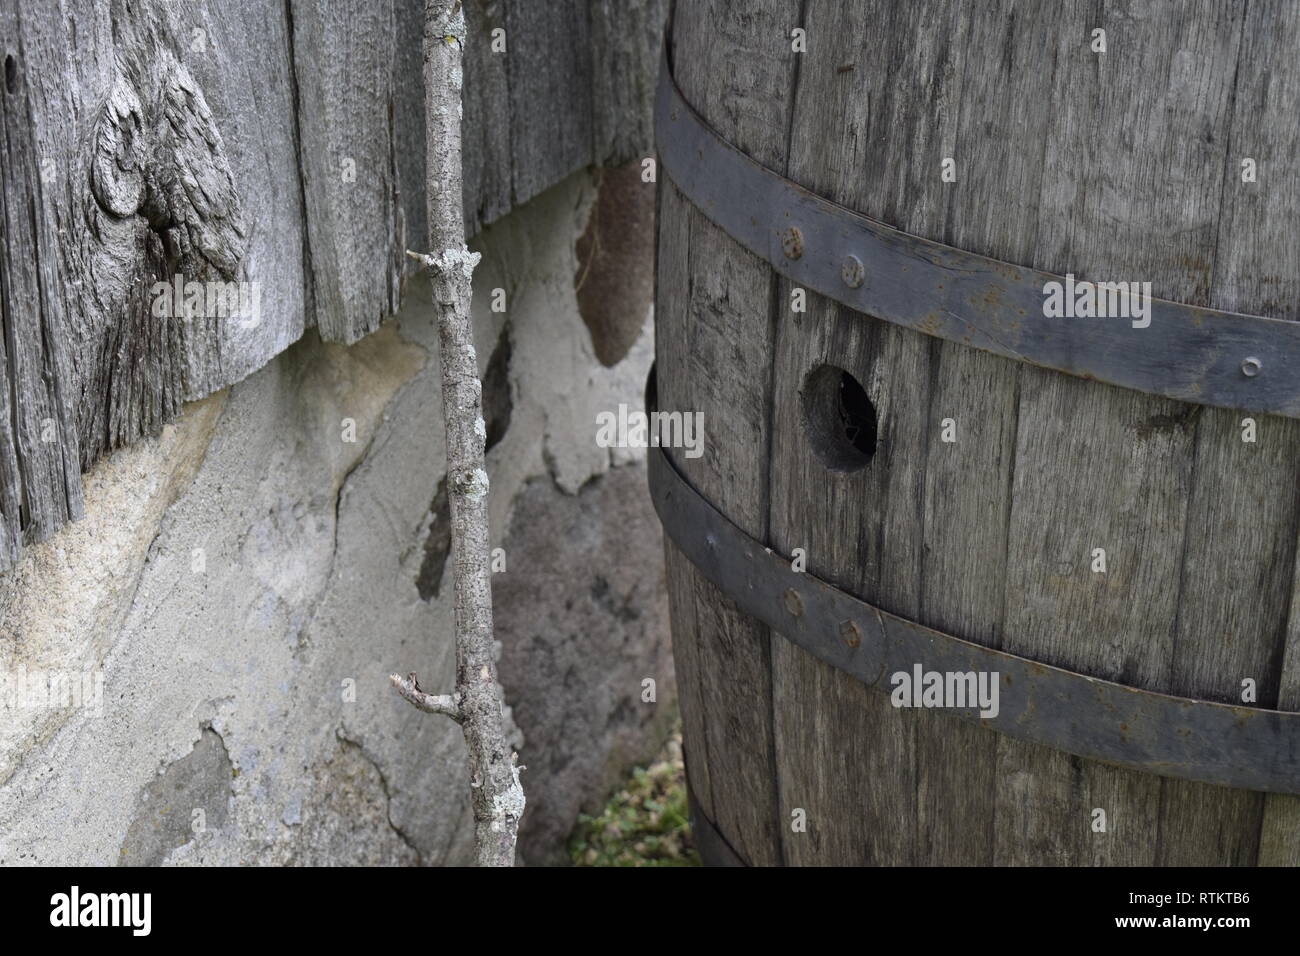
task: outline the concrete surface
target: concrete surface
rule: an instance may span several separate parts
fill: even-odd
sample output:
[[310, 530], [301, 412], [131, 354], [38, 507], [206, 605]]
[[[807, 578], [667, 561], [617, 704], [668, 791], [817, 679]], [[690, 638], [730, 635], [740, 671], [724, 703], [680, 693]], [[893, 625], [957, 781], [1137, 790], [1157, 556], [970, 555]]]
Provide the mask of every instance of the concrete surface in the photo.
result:
[[[242, 383], [192, 406], [159, 437], [115, 454], [84, 477], [87, 517], [26, 554], [0, 585], [0, 779], [0, 864], [293, 863], [440, 864], [466, 862], [472, 839], [460, 728], [401, 703], [386, 683], [388, 673], [416, 671], [426, 689], [450, 690], [453, 677], [452, 599], [440, 565], [437, 489], [444, 470], [434, 324], [426, 289], [412, 287], [399, 317], [352, 347], [324, 344], [313, 333]], [[628, 764], [660, 743], [673, 705], [659, 539], [644, 486], [643, 451], [596, 446], [595, 413], [638, 402], [653, 350], [648, 304], [626, 320], [641, 327], [624, 359], [608, 368], [597, 359], [574, 294], [575, 240], [585, 229], [594, 196], [592, 179], [582, 173], [546, 193], [480, 234], [474, 308], [479, 351], [488, 401], [494, 539], [506, 546], [507, 570], [495, 584], [509, 698], [530, 735], [521, 753], [535, 833], [523, 841], [536, 862], [559, 862], [565, 822], [598, 799]], [[23, 701], [3, 689], [48, 674], [96, 674], [104, 688], [98, 705]], [[657, 704], [641, 703], [640, 675], [659, 676]], [[506, 312], [490, 309], [496, 288], [506, 290]]]

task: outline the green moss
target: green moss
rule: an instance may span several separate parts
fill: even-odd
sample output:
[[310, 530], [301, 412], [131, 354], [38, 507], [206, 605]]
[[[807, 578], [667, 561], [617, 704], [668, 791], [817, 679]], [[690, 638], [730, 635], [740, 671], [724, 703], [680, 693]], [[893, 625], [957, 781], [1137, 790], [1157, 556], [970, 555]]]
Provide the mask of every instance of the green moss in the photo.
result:
[[691, 842], [680, 736], [678, 732], [668, 743], [657, 761], [648, 768], [637, 768], [622, 789], [613, 796], [599, 816], [581, 815], [569, 843], [570, 857], [577, 866], [699, 866], [700, 861]]

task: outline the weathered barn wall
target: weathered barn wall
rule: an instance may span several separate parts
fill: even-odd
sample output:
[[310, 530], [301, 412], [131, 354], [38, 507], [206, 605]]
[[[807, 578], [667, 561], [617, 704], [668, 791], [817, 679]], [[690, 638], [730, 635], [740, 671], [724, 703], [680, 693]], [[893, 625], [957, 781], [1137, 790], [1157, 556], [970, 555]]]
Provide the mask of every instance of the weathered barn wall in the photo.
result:
[[[436, 863], [464, 861], [470, 836], [460, 729], [403, 705], [385, 683], [388, 672], [415, 669], [426, 687], [450, 687], [454, 657], [436, 342], [427, 290], [402, 253], [425, 244], [422, 0], [0, 0], [0, 703], [0, 863]], [[508, 564], [497, 578], [501, 673], [522, 737], [529, 805], [522, 841], [526, 860], [556, 862], [579, 809], [592, 809], [619, 771], [654, 752], [674, 708], [658, 531], [641, 491], [644, 467], [635, 453], [595, 445], [595, 413], [637, 403], [651, 355], [648, 244], [591, 245], [601, 166], [625, 166], [622, 193], [601, 206], [627, 204], [644, 230], [654, 191], [630, 173], [650, 151], [650, 107], [666, 0], [469, 0], [464, 116], [466, 229], [485, 256], [475, 278], [475, 323], [484, 382], [494, 536]], [[39, 700], [33, 689], [49, 678], [86, 682], [87, 700]], [[192, 282], [247, 296], [229, 303], [185, 301]], [[658, 703], [641, 702], [643, 679], [657, 681]]]
[[[423, 246], [422, 0], [186, 0], [0, 0], [0, 321], [7, 331], [0, 360], [0, 569], [12, 564], [24, 543], [43, 540], [82, 510], [78, 474], [106, 452], [157, 432], [187, 402], [241, 380], [316, 326], [324, 340], [349, 343], [374, 330], [401, 303], [406, 248]], [[651, 89], [665, 0], [468, 0], [464, 137], [466, 227], [473, 232], [588, 164], [619, 164], [648, 151]], [[154, 283], [233, 283], [257, 300], [237, 316], [159, 308]]]
[[[85, 519], [27, 550], [14, 568], [0, 575], [0, 675], [83, 674], [103, 682], [99, 706], [9, 706], [0, 686], [0, 863], [464, 863], [472, 840], [461, 730], [400, 702], [385, 680], [391, 671], [416, 670], [426, 688], [450, 688], [453, 678], [452, 601], [447, 559], [442, 428], [433, 315], [417, 285], [396, 319], [351, 347], [321, 342], [314, 331], [241, 383], [186, 406], [176, 423], [96, 464], [84, 477]], [[479, 234], [474, 310], [488, 430], [494, 545], [503, 546], [507, 569], [494, 577], [503, 682], [522, 736], [529, 805], [522, 842], [526, 862], [555, 862], [579, 809], [592, 809], [619, 771], [654, 754], [675, 708], [659, 532], [644, 491], [643, 463], [635, 450], [599, 448], [594, 442], [596, 412], [638, 402], [653, 350], [648, 295], [625, 313], [627, 354], [608, 368], [598, 358], [576, 301], [577, 243], [595, 204], [595, 178], [579, 173]], [[656, 680], [657, 702], [642, 702], [643, 679]], [[505, 290], [507, 311], [491, 311], [493, 289]]]

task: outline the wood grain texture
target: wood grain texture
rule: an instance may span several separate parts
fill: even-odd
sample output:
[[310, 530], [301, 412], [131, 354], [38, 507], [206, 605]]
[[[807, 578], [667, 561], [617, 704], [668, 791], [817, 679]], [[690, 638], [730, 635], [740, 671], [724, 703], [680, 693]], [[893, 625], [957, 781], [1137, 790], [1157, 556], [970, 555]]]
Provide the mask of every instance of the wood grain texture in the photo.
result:
[[[468, 37], [464, 58], [465, 84], [463, 99], [464, 118], [462, 132], [465, 170], [464, 193], [467, 234], [473, 235], [484, 225], [504, 216], [512, 207], [512, 174], [511, 110], [508, 56], [504, 53], [493, 53], [493, 31], [506, 29], [506, 0], [491, 0], [487, 2], [471, 2], [466, 6]], [[414, 181], [420, 208], [417, 221], [408, 211], [408, 222], [419, 224], [421, 230], [410, 234], [425, 236], [423, 202], [423, 165], [419, 162], [419, 178]], [[404, 6], [415, 10], [414, 19], [422, 18], [423, 0], [404, 0]], [[420, 148], [417, 158], [424, 154]]]
[[[696, 590], [707, 584], [695, 567], [677, 551], [670, 539], [664, 535], [665, 572], [668, 595], [673, 658], [681, 717], [688, 787], [703, 814], [715, 820], [705, 719], [704, 681], [698, 642], [710, 637], [700, 629], [696, 616]], [[658, 351], [666, 354], [664, 335], [667, 331], [673, 341], [683, 341], [689, 317], [690, 296], [680, 293], [680, 282], [690, 277], [690, 207], [667, 180], [656, 193], [656, 290], [673, 288], [680, 294], [656, 295], [656, 342]], [[662, 404], [661, 382], [671, 396], [672, 388], [656, 359], [651, 390], [647, 397], [647, 405]], [[678, 362], [677, 367], [685, 371], [685, 364]]]
[[513, 200], [517, 203], [526, 202], [553, 183], [592, 161], [592, 106], [590, 22], [587, 0], [549, 0], [545, 3], [511, 0], [506, 10], [511, 127]]
[[668, 0], [648, 0], [631, 4], [623, 0], [590, 0], [593, 116], [593, 158], [599, 166], [614, 167], [646, 156], [646, 144], [653, 142], [652, 113]]
[[[818, 298], [805, 315], [791, 314], [789, 286], [784, 282], [774, 371], [775, 413], [772, 471], [772, 536], [778, 551], [806, 548], [809, 572], [915, 621], [921, 604], [924, 480], [931, 378], [929, 341], [920, 334], [872, 321]], [[802, 57], [791, 139], [790, 177], [837, 201], [915, 232], [941, 233], [948, 212], [943, 182], [914, 157], [942, 151], [955, 132], [963, 48], [958, 4], [880, 4], [857, 6], [810, 4], [805, 16], [810, 48]], [[933, 791], [918, 739], [932, 740], [936, 714], [895, 710], [886, 695], [868, 689], [782, 640], [774, 649], [778, 759], [783, 810], [797, 805], [808, 810], [812, 840], [794, 833], [786, 837], [786, 858], [798, 864], [904, 864], [917, 858], [918, 798]], [[803, 406], [808, 372], [823, 364], [845, 369], [865, 387], [878, 414], [878, 448], [868, 468], [848, 473], [827, 471], [810, 445]], [[908, 40], [885, 46], [874, 41], [882, 34]], [[825, 133], [829, 127], [839, 132], [828, 150]]]
[[[80, 516], [81, 504], [75, 422], [69, 392], [71, 373], [66, 345], [67, 330], [58, 271], [59, 240], [43, 191], [52, 185], [42, 178], [41, 150], [33, 135], [32, 96], [23, 47], [2, 49], [3, 67], [0, 89], [0, 329], [4, 332], [0, 347], [0, 569], [15, 559], [24, 536], [36, 541], [48, 536], [62, 521]], [[19, 37], [19, 25], [11, 8], [0, 8], [0, 36]]]
[[[768, 520], [767, 462], [769, 453], [772, 300], [774, 285], [770, 270], [691, 208], [673, 188], [662, 190], [658, 296], [667, 306], [656, 315], [657, 376], [660, 408], [703, 413], [704, 453], [699, 459], [673, 458], [689, 480], [750, 534], [766, 537]], [[765, 628], [748, 619], [692, 569], [678, 568], [683, 558], [669, 548], [670, 580], [674, 581], [675, 620], [695, 624], [693, 633], [675, 633], [674, 643], [686, 648], [675, 664], [683, 700], [699, 700], [698, 717], [685, 725], [685, 745], [695, 785], [700, 760], [707, 760], [709, 811], [741, 858], [754, 865], [779, 863], [785, 820], [778, 817], [773, 756], [770, 636]], [[795, 66], [784, 3], [766, 2], [736, 7], [717, 0], [676, 6], [673, 53], [677, 79], [689, 98], [718, 129], [765, 162], [783, 169]]]
[[[1200, 581], [1209, 587], [1185, 587], [1178, 660], [1187, 673], [1188, 690], [1217, 699], [1239, 701], [1244, 677], [1256, 680], [1261, 705], [1300, 710], [1300, 566], [1295, 559], [1300, 518], [1300, 421], [1257, 415], [1257, 442], [1241, 441], [1242, 414], [1216, 411], [1201, 418], [1196, 473], [1219, 476], [1217, 481], [1199, 482], [1193, 502], [1196, 536], [1189, 539], [1184, 569], [1186, 582]], [[1233, 119], [1223, 177], [1223, 195], [1214, 265], [1213, 305], [1232, 309], [1239, 303], [1291, 319], [1300, 319], [1300, 250], [1294, 242], [1295, 210], [1300, 209], [1300, 180], [1284, 171], [1300, 140], [1295, 121], [1300, 112], [1300, 81], [1291, 54], [1300, 40], [1300, 20], [1288, 3], [1251, 3], [1244, 18], [1233, 100]], [[1236, 811], [1260, 821], [1258, 854], [1260, 865], [1300, 865], [1300, 797], [1267, 795], [1261, 799], [1221, 796], [1218, 812]], [[1250, 156], [1265, 173], [1256, 183], [1242, 183], [1241, 158]], [[1213, 637], [1204, 651], [1192, 652], [1197, 635]], [[1170, 853], [1171, 860], [1196, 862], [1194, 854]]]
[[[1269, 794], [1265, 796], [1265, 804], [1261, 823], [1258, 864], [1262, 866], [1300, 866], [1300, 796]], [[1282, 660], [1280, 688], [1277, 706], [1284, 709], [1300, 710], [1300, 560], [1296, 565], [1288, 622], [1285, 653]]]
[[[316, 325], [325, 339], [350, 343], [374, 329], [400, 306], [405, 248], [425, 233], [423, 92], [420, 78], [423, 0], [241, 0], [232, 3], [102, 0], [62, 7], [32, 0], [0, 0], [0, 48], [15, 90], [5, 90], [6, 163], [2, 172], [9, 222], [0, 241], [6, 272], [5, 403], [12, 406], [0, 427], [0, 572], [12, 562], [23, 542], [42, 539], [80, 511], [79, 472], [113, 449], [156, 432], [189, 401], [241, 380]], [[602, 70], [595, 71], [588, 0], [552, 5], [520, 0], [470, 0], [464, 120], [466, 228], [471, 233], [589, 163], [649, 150], [649, 107], [642, 94], [653, 81], [664, 0], [600, 0]], [[222, 283], [258, 299], [250, 316], [156, 314], [154, 283]], [[509, 25], [508, 52], [491, 52], [492, 29]]]
[[[15, 92], [5, 106], [12, 142], [30, 145], [29, 167], [6, 163], [12, 198], [25, 191], [35, 231], [59, 236], [57, 243], [18, 229], [6, 229], [3, 254], [20, 271], [39, 270], [44, 288], [13, 286], [14, 308], [30, 317], [9, 327], [9, 365], [20, 376], [11, 393], [20, 433], [1, 472], [5, 501], [24, 498], [18, 540], [39, 540], [80, 511], [78, 472], [112, 449], [153, 433], [178, 412], [180, 405], [240, 378], [301, 335], [303, 320], [297, 157], [293, 148], [283, 7], [250, 7], [245, 18], [228, 18], [191, 5], [106, 1], [58, 9], [24, 0], [6, 0], [0, 11], [8, 26], [0, 41]], [[211, 312], [187, 316], [183, 303], [159, 303], [154, 283], [181, 281], [262, 286], [267, 295], [248, 322]], [[48, 441], [27, 433], [29, 415], [54, 422]], [[255, 89], [246, 80], [247, 63], [273, 62]], [[75, 470], [50, 468], [54, 452]], [[11, 547], [0, 558], [1, 569], [15, 556]], [[60, 396], [61, 413], [42, 392]]]
[[[1201, 409], [1027, 368], [1022, 370], [1003, 649], [1117, 681], [1168, 692], [1179, 690], [1173, 673], [1181, 568], [1193, 474], [1194, 434]], [[1071, 6], [1059, 25], [1033, 266], [1092, 277], [1139, 277], [1152, 281], [1155, 295], [1204, 305], [1208, 283], [1201, 264], [1213, 248], [1240, 22], [1239, 8], [1185, 6], [1167, 10], [1135, 2], [1098, 13], [1086, 5]], [[1160, 779], [1040, 752], [1000, 740], [1000, 763], [1017, 773], [1017, 787], [1000, 792], [997, 814], [1011, 829], [999, 832], [998, 862], [1159, 863], [1158, 815], [1164, 786]], [[1039, 817], [1030, 827], [1048, 841], [1042, 854], [1011, 837], [1019, 813]], [[1042, 814], [1034, 806], [1039, 787], [1053, 800], [1060, 795], [1065, 758], [1072, 783], [1067, 801]], [[1085, 41], [1094, 24], [1107, 30], [1109, 52], [1095, 55]], [[1089, 563], [1093, 548], [1106, 549], [1107, 571], [1094, 574]], [[1098, 808], [1106, 812], [1107, 832], [1093, 832], [1090, 814]], [[1151, 75], [1172, 77], [1169, 83], [1151, 83]]]
[[[1001, 645], [1006, 571], [1006, 536], [1010, 511], [1020, 364], [942, 341], [932, 341], [931, 350], [920, 616], [932, 626], [996, 647]], [[928, 236], [963, 248], [982, 248], [986, 254], [1008, 261], [1026, 261], [1033, 247], [1048, 105], [1038, 87], [1051, 72], [1053, 49], [1047, 39], [1055, 28], [1055, 8], [1009, 1], [987, 7], [983, 16], [967, 17], [962, 40], [967, 51], [957, 93], [960, 105], [951, 151], [958, 181], [948, 187], [951, 211], [943, 233]], [[916, 746], [925, 781], [919, 791], [917, 863], [989, 864], [993, 862], [998, 737], [978, 729], [940, 720]], [[954, 442], [941, 441], [942, 422], [952, 419]], [[933, 177], [936, 157], [933, 151], [925, 155]]]
[[[206, 91], [215, 126], [226, 144], [231, 178], [248, 235], [239, 276], [260, 289], [260, 316], [257, 322], [221, 322], [191, 339], [185, 400], [203, 396], [244, 378], [299, 338], [311, 321], [304, 267], [305, 239], [297, 136], [291, 119], [295, 110], [289, 31], [285, 5], [267, 2], [235, 8], [227, 4], [168, 4], [176, 19], [175, 30], [194, 45], [199, 30], [207, 46], [202, 54], [191, 51], [185, 59], [199, 86]], [[250, 81], [250, 64], [257, 64], [257, 82]]]
[[[806, 315], [789, 313], [789, 284], [777, 283], [769, 540], [780, 553], [806, 548], [810, 571], [897, 614], [1020, 655], [1138, 687], [1212, 700], [1239, 702], [1244, 677], [1258, 682], [1258, 706], [1296, 707], [1300, 422], [1258, 415], [1258, 441], [1241, 442], [1242, 413], [1200, 408], [1048, 372], [900, 330], [810, 296]], [[810, 0], [803, 14], [809, 45], [798, 66], [788, 176], [803, 185], [891, 225], [980, 254], [1083, 278], [1151, 281], [1154, 295], [1198, 305], [1293, 318], [1300, 252], [1288, 238], [1300, 200], [1300, 180], [1285, 171], [1297, 147], [1300, 80], [1291, 64], [1300, 17], [1286, 4], [1025, 3], [837, 5]], [[901, 711], [774, 636], [771, 650], [780, 813], [808, 809], [809, 834], [784, 834], [784, 859], [798, 863], [1221, 864], [1300, 861], [1300, 801], [1138, 774], [1006, 738], [927, 712]], [[862, 472], [829, 472], [816, 459], [801, 406], [808, 371], [823, 362], [848, 369], [866, 388], [880, 420], [876, 456]], [[713, 818], [730, 837], [716, 771], [728, 757], [710, 735]], [[683, 90], [694, 105], [727, 89], [725, 69], [705, 91]], [[1249, 155], [1259, 162], [1260, 184], [1242, 184], [1239, 161]], [[693, 646], [701, 667], [718, 638], [698, 629]], [[737, 27], [736, 15], [693, 24], [711, 35]], [[749, 361], [706, 374], [755, 379]], [[715, 470], [750, 469], [747, 448]], [[1106, 29], [1108, 52], [1088, 49], [1094, 27]], [[956, 443], [938, 441], [943, 418], [956, 421]], [[956, 182], [941, 182], [943, 158], [955, 158]], [[1106, 549], [1106, 572], [1091, 570], [1094, 547]], [[684, 342], [660, 342], [660, 367]], [[1094, 809], [1106, 811], [1106, 832], [1092, 830]], [[691, 269], [712, 249], [691, 247]]]
[[[400, 44], [413, 40], [418, 44], [424, 30], [398, 37], [394, 2], [290, 0], [294, 69], [299, 107], [297, 114], [315, 321], [324, 339], [351, 342], [373, 330], [399, 307], [405, 248], [421, 239], [408, 235], [398, 191], [396, 88], [399, 82], [393, 70]], [[418, 73], [403, 80], [419, 88]]]

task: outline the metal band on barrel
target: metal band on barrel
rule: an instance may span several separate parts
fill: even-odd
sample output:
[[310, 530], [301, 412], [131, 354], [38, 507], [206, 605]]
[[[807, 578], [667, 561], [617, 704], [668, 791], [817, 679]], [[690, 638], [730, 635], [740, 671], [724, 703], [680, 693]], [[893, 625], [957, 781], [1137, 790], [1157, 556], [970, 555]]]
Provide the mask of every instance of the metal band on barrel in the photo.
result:
[[790, 560], [759, 543], [727, 519], [687, 482], [660, 447], [649, 449], [649, 483], [654, 504], [667, 537], [702, 574], [742, 610], [818, 658], [874, 688], [889, 692], [892, 673], [911, 673], [916, 665], [942, 673], [996, 673], [999, 688], [997, 716], [981, 717], [976, 709], [948, 709], [944, 712], [1014, 737], [1091, 759], [1149, 773], [1245, 789], [1300, 794], [1300, 713], [1245, 707], [1175, 697], [1113, 683], [988, 648], [889, 614], [804, 572], [793, 571]]
[[1052, 370], [1181, 401], [1300, 418], [1300, 322], [1208, 309], [1151, 298], [1148, 327], [1136, 328], [1125, 318], [1047, 318], [1044, 314], [1044, 285], [1062, 277], [977, 255], [899, 231], [814, 194], [765, 167], [722, 138], [684, 99], [672, 76], [665, 49], [656, 102], [656, 139], [662, 168], [679, 191], [708, 219], [786, 278], [860, 312], [923, 333]]

